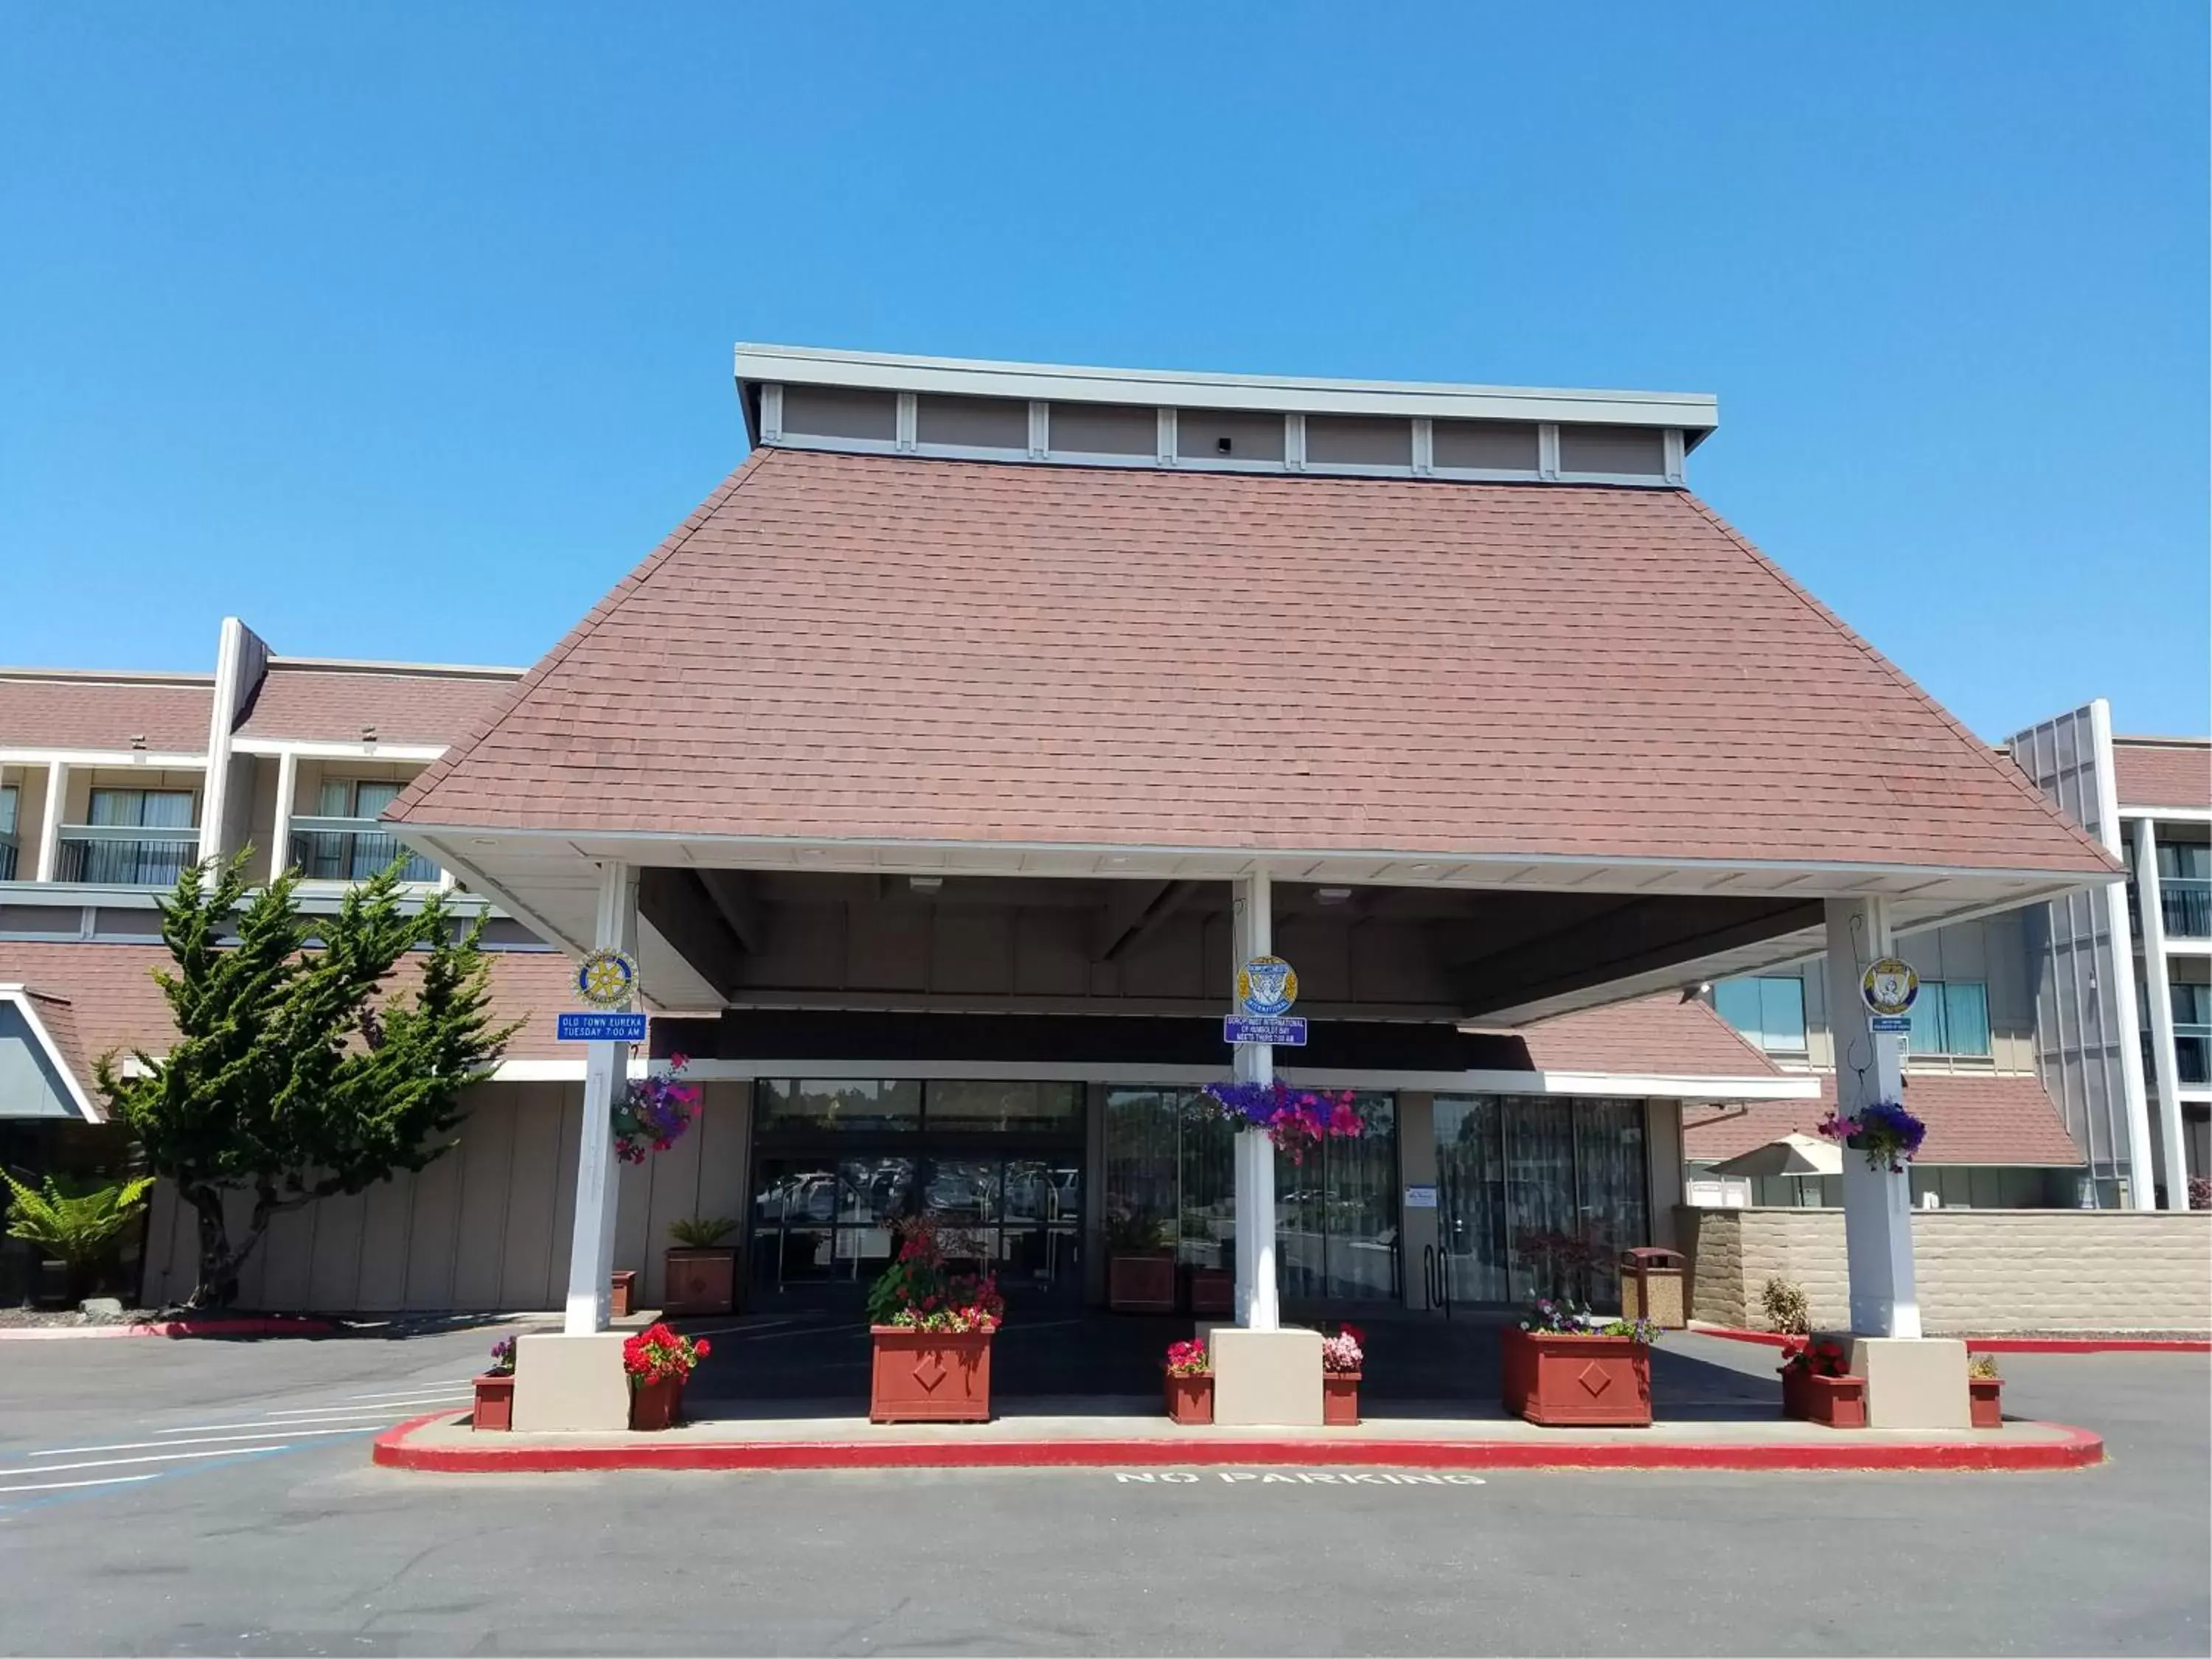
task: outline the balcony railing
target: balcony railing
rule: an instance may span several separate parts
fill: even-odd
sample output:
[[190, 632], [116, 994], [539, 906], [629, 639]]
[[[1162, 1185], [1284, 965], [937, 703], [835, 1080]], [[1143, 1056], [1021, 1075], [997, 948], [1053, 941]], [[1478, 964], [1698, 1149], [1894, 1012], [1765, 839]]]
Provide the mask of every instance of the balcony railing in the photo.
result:
[[290, 861], [307, 879], [362, 881], [380, 873], [397, 858], [405, 858], [403, 880], [434, 884], [441, 877], [435, 864], [409, 849], [374, 817], [297, 817], [291, 823]]
[[173, 885], [181, 873], [197, 860], [200, 830], [198, 826], [103, 825], [63, 825], [58, 832], [57, 879], [64, 883], [119, 886], [167, 887]]
[[2212, 880], [2166, 876], [2160, 881], [2161, 909], [2165, 932], [2168, 936], [2191, 939], [2212, 939]]
[[[2175, 1032], [2176, 1082], [2183, 1087], [2202, 1087], [2212, 1085], [2212, 1029], [2202, 1027], [2179, 1027]], [[2154, 1046], [2149, 1031], [2141, 1033], [2146, 1078], [2156, 1076]]]

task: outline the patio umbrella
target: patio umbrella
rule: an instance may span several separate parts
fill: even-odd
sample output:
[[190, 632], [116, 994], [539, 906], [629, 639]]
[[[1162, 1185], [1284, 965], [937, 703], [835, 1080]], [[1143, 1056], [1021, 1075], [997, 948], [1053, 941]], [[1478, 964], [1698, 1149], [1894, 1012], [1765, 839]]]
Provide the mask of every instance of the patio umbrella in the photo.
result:
[[1838, 1144], [1818, 1136], [1793, 1132], [1735, 1158], [1712, 1165], [1710, 1173], [1723, 1176], [1839, 1176], [1842, 1171], [1843, 1149]]

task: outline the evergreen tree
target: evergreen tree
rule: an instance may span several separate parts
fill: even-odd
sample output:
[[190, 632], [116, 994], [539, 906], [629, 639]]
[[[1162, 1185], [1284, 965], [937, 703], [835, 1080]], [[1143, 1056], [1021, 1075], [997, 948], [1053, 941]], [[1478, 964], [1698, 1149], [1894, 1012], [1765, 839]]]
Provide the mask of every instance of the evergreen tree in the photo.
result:
[[[403, 860], [349, 890], [334, 916], [302, 916], [296, 902], [297, 872], [288, 872], [249, 897], [244, 856], [186, 870], [160, 909], [174, 972], [155, 971], [178, 1030], [174, 1045], [159, 1060], [139, 1052], [128, 1075], [103, 1055], [95, 1077], [112, 1112], [135, 1131], [149, 1172], [169, 1180], [198, 1217], [199, 1272], [190, 1306], [225, 1306], [235, 1297], [240, 1273], [276, 1216], [334, 1194], [356, 1194], [399, 1170], [419, 1170], [452, 1144], [436, 1139], [458, 1121], [460, 1091], [489, 1075], [514, 1027], [492, 1030], [482, 918], [458, 935], [442, 894], [408, 915], [398, 893]], [[418, 984], [401, 992], [386, 987], [396, 966], [413, 952], [421, 968]], [[231, 1194], [252, 1197], [243, 1237], [232, 1240]]]

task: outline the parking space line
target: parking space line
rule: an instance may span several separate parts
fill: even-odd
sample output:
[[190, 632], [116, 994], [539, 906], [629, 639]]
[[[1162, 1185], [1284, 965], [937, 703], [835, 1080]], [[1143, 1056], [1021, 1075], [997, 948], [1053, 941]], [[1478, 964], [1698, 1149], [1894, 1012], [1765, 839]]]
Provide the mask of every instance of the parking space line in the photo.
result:
[[394, 1413], [389, 1410], [362, 1412], [337, 1412], [323, 1413], [313, 1418], [284, 1423], [273, 1423], [266, 1419], [182, 1426], [155, 1431], [164, 1436], [177, 1436], [235, 1430], [263, 1428], [279, 1431], [289, 1428], [294, 1423], [324, 1421], [387, 1422], [393, 1419]]
[[30, 1451], [21, 1455], [28, 1458], [44, 1458], [89, 1453], [154, 1449], [185, 1444], [213, 1443], [338, 1435], [370, 1433], [375, 1431], [376, 1424], [346, 1427], [298, 1428], [274, 1425], [265, 1431], [237, 1434], [212, 1435], [180, 1439], [127, 1443]]
[[40, 1474], [82, 1468], [233, 1456], [243, 1450], [279, 1450], [287, 1449], [284, 1443], [249, 1448], [226, 1447], [213, 1450], [176, 1452], [134, 1457], [99, 1459], [76, 1463], [46, 1464], [0, 1470], [0, 1480], [27, 1474]]
[[29, 1492], [137, 1483], [160, 1479], [164, 1471], [155, 1471], [142, 1474], [101, 1478], [67, 1482], [46, 1482], [21, 1486], [0, 1487], [0, 1497], [18, 1492]]
[[[270, 1420], [310, 1418], [318, 1416], [368, 1414], [369, 1407], [364, 1406], [360, 1412], [323, 1406], [267, 1413], [264, 1416]], [[424, 1395], [422, 1399], [467, 1399], [472, 1391], [445, 1390], [433, 1395]], [[402, 1410], [416, 1403], [411, 1400], [396, 1401], [377, 1414], [389, 1415], [392, 1410]]]

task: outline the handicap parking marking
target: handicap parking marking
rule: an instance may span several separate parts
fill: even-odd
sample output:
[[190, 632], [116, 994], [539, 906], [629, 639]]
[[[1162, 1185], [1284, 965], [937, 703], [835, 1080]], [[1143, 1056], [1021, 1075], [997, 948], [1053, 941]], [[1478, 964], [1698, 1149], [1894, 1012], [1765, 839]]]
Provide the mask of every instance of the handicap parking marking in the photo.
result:
[[1462, 1471], [1233, 1469], [1210, 1470], [1168, 1469], [1102, 1471], [1120, 1485], [1183, 1486], [1218, 1482], [1235, 1486], [1480, 1486], [1487, 1484], [1486, 1477]]

